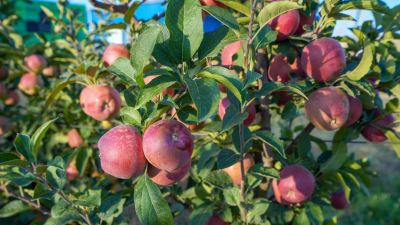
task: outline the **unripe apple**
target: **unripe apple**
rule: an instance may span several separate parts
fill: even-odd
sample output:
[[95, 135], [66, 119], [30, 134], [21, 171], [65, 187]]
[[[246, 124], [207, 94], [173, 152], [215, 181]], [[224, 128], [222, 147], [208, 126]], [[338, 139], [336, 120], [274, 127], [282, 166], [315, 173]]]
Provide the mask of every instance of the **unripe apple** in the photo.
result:
[[232, 58], [241, 48], [244, 41], [238, 41], [224, 47], [224, 48], [221, 54], [221, 65], [229, 66], [233, 65], [237, 65], [236, 64], [232, 59]]
[[222, 8], [226, 8], [226, 5], [223, 4], [214, 0], [200, 0], [200, 2], [202, 6], [206, 5], [213, 6], [217, 6]]
[[205, 225], [229, 225], [229, 223], [224, 221], [220, 218], [218, 214], [214, 213], [204, 224]]
[[94, 86], [89, 86], [83, 89], [80, 96], [80, 102], [83, 110], [86, 114], [99, 121], [109, 120], [115, 117], [119, 112], [121, 107], [122, 101], [118, 91], [114, 88], [108, 85], [92, 85]]
[[286, 205], [289, 205], [290, 203], [286, 201], [282, 198], [280, 191], [279, 193], [278, 185], [278, 181], [275, 179], [273, 179], [272, 184], [272, 186], [275, 198], [278, 203]]
[[325, 87], [317, 90], [310, 94], [305, 104], [305, 111], [306, 115], [312, 124], [321, 130], [325, 130], [329, 131], [337, 129], [343, 126], [346, 122], [348, 118], [349, 112], [349, 101], [347, 95], [342, 91], [334, 87]]
[[111, 127], [113, 126], [111, 121], [107, 120], [105, 120], [101, 122], [101, 124], [102, 128], [107, 129], [113, 128]]
[[68, 144], [71, 148], [75, 148], [81, 146], [83, 144], [83, 140], [79, 133], [76, 129], [73, 129], [69, 131], [68, 136]]
[[300, 13], [299, 12], [300, 18], [299, 26], [294, 34], [295, 35], [299, 36], [301, 35], [305, 32], [305, 28], [304, 30], [305, 25], [307, 25], [312, 26], [316, 16], [316, 11], [313, 11], [310, 17], [308, 17]]
[[10, 105], [17, 104], [19, 102], [19, 98], [18, 94], [14, 91], [9, 91], [8, 94], [8, 96], [6, 100], [5, 101], [5, 105]]
[[313, 175], [309, 170], [302, 166], [298, 165], [289, 165], [284, 168], [280, 171], [280, 175], [281, 179], [277, 183], [278, 189], [281, 194], [282, 199], [290, 203], [298, 203], [303, 201], [308, 198], [313, 194], [315, 187], [315, 179]]
[[188, 163], [191, 159], [194, 145], [193, 138], [189, 130], [183, 123], [174, 120], [166, 119], [158, 121], [148, 127], [143, 136], [143, 151], [148, 161], [157, 168], [163, 170], [170, 172], [179, 169]]
[[349, 116], [346, 123], [345, 122], [344, 126], [349, 126], [356, 122], [361, 116], [362, 114], [363, 108], [361, 100], [359, 98], [350, 96], [351, 95], [347, 95], [349, 102]]
[[188, 173], [190, 169], [191, 165], [191, 161], [190, 161], [180, 168], [174, 171], [169, 172], [167, 171], [161, 170], [157, 168], [150, 164], [148, 166], [148, 175], [151, 180], [156, 184], [165, 186], [168, 185], [175, 183], [183, 179]]
[[293, 101], [294, 99], [292, 94], [291, 96], [288, 92], [284, 91], [278, 91], [274, 93], [277, 99], [277, 105], [281, 107], [282, 109], [288, 101]]
[[26, 68], [29, 73], [36, 74], [40, 74], [45, 67], [47, 66], [47, 62], [45, 58], [44, 57], [40, 55], [35, 54], [33, 55], [32, 55], [25, 57], [24, 62]]
[[8, 76], [8, 71], [5, 67], [1, 66], [0, 67], [0, 81], [1, 81], [5, 80]]
[[294, 73], [298, 75], [303, 78], [307, 76], [303, 70], [300, 62], [301, 60], [299, 56], [296, 56], [295, 60], [294, 60], [293, 64], [289, 64], [287, 61], [287, 57], [286, 56], [282, 54], [277, 54], [271, 61], [270, 67], [269, 67], [268, 71], [268, 75], [270, 79], [270, 80], [284, 83], [288, 82], [291, 78], [290, 79], [289, 73]]
[[349, 203], [346, 198], [344, 191], [340, 191], [338, 192], [332, 192], [331, 195], [331, 204], [334, 208], [339, 209], [344, 209], [348, 207]]
[[[184, 123], [180, 120], [178, 116], [175, 108], [172, 108], [171, 113], [171, 115], [173, 115], [175, 119], [182, 123], [191, 130], [197, 130], [201, 129], [204, 125], [204, 122], [200, 122], [199, 124], [188, 124]], [[195, 106], [193, 103], [192, 107], [195, 108]]]
[[38, 93], [40, 88], [40, 87], [44, 85], [44, 83], [43, 79], [39, 76], [33, 75], [28, 73], [22, 76], [18, 85], [18, 88], [26, 94], [29, 95], [34, 95]]
[[43, 75], [49, 77], [54, 76], [56, 72], [56, 67], [52, 65], [51, 66], [44, 68], [42, 72]]
[[[246, 126], [250, 126], [253, 121], [254, 121], [256, 113], [256, 109], [254, 104], [254, 100], [253, 102], [251, 102], [247, 109], [248, 115], [248, 116], [243, 122]], [[226, 97], [225, 97], [220, 101], [219, 105], [219, 109], [218, 110], [221, 120], [224, 118], [226, 109], [227, 109], [230, 104], [229, 99]]]
[[[240, 159], [238, 162], [231, 166], [223, 169], [222, 170], [226, 172], [232, 179], [234, 184], [236, 185], [240, 185], [241, 183], [242, 178], [241, 175], [241, 164]], [[245, 175], [247, 172], [255, 163], [254, 159], [250, 153], [247, 153], [244, 158], [243, 161], [244, 165], [244, 169]]]
[[107, 173], [115, 177], [125, 179], [136, 177], [144, 171], [146, 166], [146, 159], [143, 153], [142, 146], [142, 139], [140, 131], [133, 126], [125, 125], [121, 125], [111, 129], [100, 138], [98, 143], [100, 160], [102, 169]]
[[7, 89], [4, 85], [0, 84], [0, 101], [2, 101], [6, 100], [8, 96]]
[[1, 116], [0, 117], [0, 135], [2, 135], [8, 132], [12, 127], [13, 126], [9, 123], [9, 119], [7, 117]]
[[[364, 127], [361, 131], [361, 133], [363, 137], [372, 142], [381, 142], [387, 140], [387, 138], [382, 130], [372, 125], [376, 125], [384, 127], [391, 128], [395, 126], [394, 121], [395, 123], [395, 119], [392, 114], [387, 114], [382, 118], [377, 120]], [[378, 118], [381, 117], [381, 113], [376, 109], [373, 110], [374, 114], [374, 118]]]
[[106, 67], [108, 67], [112, 65], [117, 59], [117, 58], [122, 57], [130, 58], [130, 54], [126, 46], [122, 44], [110, 44], [106, 49], [103, 54], [103, 62]]
[[71, 181], [72, 180], [78, 179], [80, 176], [80, 174], [76, 167], [76, 162], [74, 161], [72, 161], [68, 166], [66, 170], [66, 173], [67, 179]]
[[310, 43], [303, 48], [301, 59], [302, 68], [305, 70], [308, 76], [320, 82], [326, 81], [330, 81], [334, 79], [340, 75], [346, 65], [346, 55], [342, 47], [339, 42], [332, 38], [322, 38], [314, 41]]
[[[162, 92], [163, 94], [163, 96], [168, 95], [170, 95], [172, 98], [175, 92], [175, 89], [173, 88], [168, 88], [166, 89]], [[159, 76], [160, 75], [151, 75], [153, 76], [148, 76], [144, 78], [144, 81], [146, 85], [155, 78]], [[159, 98], [160, 94], [159, 94], [151, 100], [154, 102], [156, 102]]]
[[289, 37], [287, 36], [293, 35], [296, 31], [299, 25], [300, 21], [300, 15], [298, 11], [296, 10], [291, 10], [287, 12], [283, 14], [282, 14], [268, 22], [268, 25], [270, 25], [271, 29], [275, 31], [279, 31], [277, 36], [276, 41], [280, 41], [285, 40]]

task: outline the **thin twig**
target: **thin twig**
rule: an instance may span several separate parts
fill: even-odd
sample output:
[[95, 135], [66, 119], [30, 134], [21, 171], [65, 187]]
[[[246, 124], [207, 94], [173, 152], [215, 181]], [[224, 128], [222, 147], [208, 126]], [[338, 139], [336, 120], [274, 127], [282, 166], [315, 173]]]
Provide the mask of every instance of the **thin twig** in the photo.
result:
[[90, 4], [94, 6], [95, 7], [99, 8], [112, 12], [125, 14], [126, 12], [129, 8], [128, 4], [123, 4], [119, 5], [111, 4], [100, 2], [96, 0], [89, 0]]

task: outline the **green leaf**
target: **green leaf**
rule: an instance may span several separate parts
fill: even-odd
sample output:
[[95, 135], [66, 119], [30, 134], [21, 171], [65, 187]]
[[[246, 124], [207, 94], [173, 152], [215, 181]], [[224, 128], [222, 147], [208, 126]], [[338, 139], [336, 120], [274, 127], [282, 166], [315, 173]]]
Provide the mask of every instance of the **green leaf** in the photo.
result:
[[212, 216], [213, 210], [214, 205], [211, 203], [204, 203], [194, 209], [191, 214], [189, 218], [189, 225], [203, 225], [207, 220], [209, 218]]
[[86, 36], [89, 37], [92, 35], [96, 34], [109, 30], [113, 29], [117, 29], [126, 30], [126, 28], [127, 24], [125, 23], [114, 23], [116, 24], [112, 24], [104, 26], [99, 29], [97, 29]]
[[259, 28], [259, 33], [257, 30], [257, 37], [256, 35], [252, 44], [256, 50], [263, 48], [269, 44], [275, 41], [278, 34], [278, 31], [272, 31], [270, 26], [268, 24], [261, 28]]
[[151, 100], [167, 88], [176, 83], [176, 79], [172, 76], [168, 75], [160, 75], [149, 82], [139, 94], [137, 100], [137, 102], [135, 107], [136, 109], [141, 107]]
[[205, 78], [192, 80], [189, 76], [185, 75], [183, 77], [185, 82], [187, 86], [191, 97], [197, 109], [198, 115], [198, 123], [202, 122], [210, 117], [215, 113], [218, 108], [220, 91], [219, 91], [218, 84], [212, 79]]
[[310, 202], [306, 204], [306, 213], [310, 221], [315, 225], [322, 225], [324, 222], [324, 217], [323, 212], [320, 206], [314, 204]]
[[230, 129], [234, 126], [241, 124], [248, 116], [249, 115], [248, 112], [241, 113], [240, 109], [239, 109], [234, 106], [234, 104], [230, 104], [228, 107], [225, 112], [226, 112], [223, 118], [222, 124], [222, 128], [221, 133], [226, 131]]
[[54, 196], [57, 192], [56, 190], [50, 190], [49, 188], [45, 187], [42, 185], [41, 184], [37, 184], [34, 190], [33, 197], [32, 195], [32, 200], [41, 199], [47, 199], [52, 200]]
[[92, 155], [92, 151], [94, 151], [90, 148], [84, 148], [80, 150], [76, 156], [76, 168], [81, 176], [83, 175], [87, 167], [89, 159]]
[[[399, 138], [394, 131], [389, 129], [384, 129], [386, 130], [383, 130], [385, 134], [385, 135], [388, 139], [391, 142], [396, 143], [400, 143], [400, 139]], [[392, 146], [396, 153], [399, 158], [400, 158], [400, 145], [398, 144], [392, 144]]]
[[21, 160], [16, 154], [10, 153], [0, 153], [0, 166], [6, 166], [4, 165], [13, 166], [19, 166], [24, 167], [30, 165], [29, 162], [25, 161], [26, 160]]
[[69, 212], [64, 214], [64, 215], [57, 218], [52, 217], [47, 220], [44, 225], [61, 225], [70, 224], [75, 221], [82, 223], [80, 224], [85, 224], [86, 222], [81, 218], [79, 214], [75, 212]]
[[282, 119], [287, 120], [295, 118], [297, 114], [298, 110], [298, 108], [296, 104], [292, 101], [288, 101], [285, 105], [281, 115]]
[[210, 6], [203, 6], [202, 9], [209, 13], [209, 14], [215, 18], [223, 24], [233, 30], [239, 31], [239, 25], [236, 20], [235, 18], [228, 10], [217, 6], [213, 6], [209, 5]]
[[[248, 127], [244, 125], [243, 128], [244, 147], [244, 152], [247, 152], [251, 147], [253, 143], [253, 140], [252, 133]], [[232, 134], [232, 140], [235, 147], [238, 152], [240, 152], [241, 145], [240, 136], [240, 132], [239, 126], [236, 126]]]
[[255, 134], [255, 138], [256, 138], [264, 142], [272, 147], [277, 150], [280, 155], [284, 158], [286, 158], [285, 152], [284, 150], [282, 141], [274, 134], [270, 132], [266, 131], [260, 131]]
[[170, 95], [165, 95], [161, 101], [158, 103], [161, 105], [167, 105], [177, 109], [179, 109], [179, 106], [178, 106]]
[[13, 216], [26, 211], [31, 210], [35, 207], [32, 206], [24, 203], [20, 200], [15, 200], [8, 203], [2, 208], [0, 210], [0, 218], [5, 218]]
[[141, 128], [141, 122], [142, 118], [140, 113], [139, 112], [139, 111], [132, 107], [126, 106], [128, 107], [123, 107], [120, 112], [120, 116], [122, 117], [122, 121], [126, 124], [134, 126], [140, 126]]
[[138, 95], [140, 91], [140, 88], [138, 87], [132, 86], [127, 89], [123, 91], [124, 98], [127, 105], [131, 107], [135, 107], [137, 101], [136, 100]]
[[[27, 172], [26, 170], [20, 169], [20, 171], [12, 172], [6, 174], [0, 177], [0, 180], [8, 180], [15, 184], [19, 186], [23, 186], [24, 187], [29, 185], [34, 181], [36, 181], [36, 177], [32, 174]], [[17, 167], [16, 169], [18, 169]]]
[[373, 54], [372, 45], [366, 40], [365, 39], [363, 56], [360, 62], [356, 68], [352, 71], [344, 75], [346, 76], [350, 79], [356, 81], [360, 80], [363, 77], [368, 73], [371, 67], [373, 60]]
[[177, 0], [169, 2], [166, 12], [165, 21], [166, 25], [170, 31], [169, 48], [170, 53], [174, 59], [177, 63], [181, 63], [185, 61], [189, 61], [192, 57], [197, 51], [203, 38], [203, 31], [202, 14], [200, 5], [200, 1], [186, 0]]
[[217, 163], [217, 169], [221, 169], [229, 167], [237, 163], [240, 159], [240, 154], [239, 154], [234, 151], [230, 149], [224, 149], [218, 154]]
[[230, 8], [231, 8], [249, 17], [251, 16], [251, 9], [245, 5], [239, 2], [234, 1], [230, 0], [217, 0], [217, 1], [222, 3]]
[[241, 196], [239, 188], [235, 186], [231, 189], [224, 189], [223, 192], [224, 198], [227, 204], [231, 205], [232, 206], [238, 206], [240, 204], [241, 200]]
[[130, 24], [131, 24], [131, 19], [133, 16], [138, 7], [141, 5], [141, 2], [137, 1], [133, 3], [128, 9], [125, 13], [124, 18], [125, 23]]
[[62, 189], [66, 182], [66, 174], [65, 170], [55, 166], [49, 166], [46, 171], [46, 178], [49, 183], [55, 188], [58, 189]]
[[311, 150], [311, 142], [309, 134], [305, 133], [307, 132], [302, 132], [300, 135], [298, 141], [297, 139], [297, 143], [296, 148], [297, 146], [297, 151], [300, 157], [306, 157]]
[[207, 177], [205, 177], [203, 181], [211, 184], [220, 189], [230, 189], [234, 187], [233, 181], [232, 179], [225, 171], [221, 170], [216, 170], [218, 171], [213, 171], [209, 173]]
[[51, 216], [55, 218], [60, 218], [68, 214], [72, 214], [76, 213], [76, 210], [63, 200], [61, 198], [51, 209]]
[[139, 75], [137, 71], [131, 66], [130, 61], [128, 58], [124, 57], [120, 57], [116, 59], [116, 61], [106, 69], [118, 77], [122, 80], [128, 83], [133, 85], [138, 86], [138, 84], [136, 80], [137, 75]]
[[249, 70], [248, 69], [246, 76], [245, 84], [244, 85], [242, 89], [243, 90], [244, 90], [248, 87], [253, 83], [262, 77], [262, 74], [256, 73], [258, 72], [253, 72]]
[[340, 12], [345, 10], [358, 9], [365, 9], [370, 10], [374, 12], [378, 12], [383, 13], [390, 16], [394, 14], [392, 13], [391, 9], [387, 6], [387, 4], [382, 1], [374, 0], [367, 0], [369, 1], [363, 0], [357, 0], [355, 1], [350, 1], [346, 3], [335, 6], [332, 10], [332, 12]]
[[197, 116], [197, 110], [193, 108], [193, 107], [189, 105], [189, 106], [184, 107], [180, 109], [179, 110], [177, 113], [179, 120], [186, 124], [198, 124], [197, 121], [198, 121]]
[[147, 225], [159, 225], [157, 224], [166, 225], [173, 225], [173, 218], [167, 202], [164, 198], [156, 184], [144, 173], [139, 179], [135, 187], [134, 195], [135, 203], [135, 209], [138, 216], [142, 224]]
[[61, 91], [63, 89], [69, 85], [77, 82], [78, 81], [74, 79], [72, 80], [67, 80], [58, 84], [52, 91], [48, 98], [46, 99], [45, 108], [47, 111], [49, 107], [53, 102], [54, 100]]
[[248, 170], [249, 175], [250, 174], [252, 174], [260, 176], [273, 178], [276, 179], [280, 179], [280, 177], [279, 172], [274, 168], [266, 167], [262, 164], [264, 163], [259, 163], [254, 165]]
[[17, 136], [15, 140], [14, 141], [14, 145], [16, 149], [16, 151], [24, 157], [24, 159], [32, 163], [33, 163], [36, 161], [36, 157], [35, 156], [32, 152], [29, 147], [30, 140], [29, 136], [22, 134], [17, 134]]
[[268, 209], [271, 203], [270, 201], [266, 199], [258, 198], [259, 199], [255, 199], [254, 206], [254, 208], [248, 212], [247, 216], [248, 222], [254, 221], [253, 220], [256, 216], [260, 216], [264, 214]]
[[259, 14], [257, 18], [258, 21], [261, 27], [265, 26], [267, 23], [276, 17], [287, 12], [291, 10], [304, 8], [300, 5], [294, 2], [284, 1], [280, 1], [278, 2], [274, 2], [270, 3], [263, 8]]
[[77, 200], [73, 200], [71, 201], [74, 206], [93, 207], [99, 207], [101, 204], [101, 189], [97, 190], [92, 190], [90, 189], [81, 195], [79, 195]]
[[293, 221], [293, 225], [310, 225], [310, 222], [306, 214], [303, 209], [303, 211], [299, 214], [299, 215], [295, 217]]
[[119, 196], [112, 195], [104, 199], [101, 203], [101, 205], [98, 212], [98, 215], [101, 220], [105, 220], [112, 217], [116, 218], [117, 217], [122, 214], [122, 212], [123, 206], [126, 200], [125, 198], [123, 199]]
[[36, 155], [38, 154], [39, 146], [45, 134], [50, 127], [58, 118], [53, 119], [45, 123], [36, 130], [29, 142], [29, 146], [31, 151], [32, 152]]
[[279, 82], [267, 82], [269, 83], [264, 83], [262, 87], [255, 95], [258, 98], [262, 97], [260, 96], [265, 96], [277, 91], [289, 91], [294, 92], [300, 95], [306, 99], [308, 99], [306, 95], [301, 91], [300, 87], [294, 84], [289, 84], [285, 86], [283, 83]]
[[[136, 72], [140, 74], [147, 63], [152, 53], [156, 43], [156, 41], [160, 32], [161, 32], [161, 28], [157, 27], [152, 27], [140, 34], [133, 44], [130, 50], [130, 61], [132, 66]], [[138, 84], [142, 83], [137, 80], [136, 80]]]

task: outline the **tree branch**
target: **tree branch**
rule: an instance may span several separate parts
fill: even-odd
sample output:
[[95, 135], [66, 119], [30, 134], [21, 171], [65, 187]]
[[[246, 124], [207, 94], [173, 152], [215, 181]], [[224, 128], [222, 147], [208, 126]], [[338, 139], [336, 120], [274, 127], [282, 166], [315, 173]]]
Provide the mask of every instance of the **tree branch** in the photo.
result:
[[96, 0], [89, 0], [90, 4], [94, 6], [95, 7], [99, 8], [115, 13], [120, 13], [125, 14], [129, 7], [127, 3], [126, 4], [116, 5], [108, 3], [100, 2]]
[[291, 154], [293, 151], [294, 147], [297, 143], [297, 141], [303, 132], [308, 133], [306, 134], [310, 134], [312, 130], [313, 130], [315, 126], [310, 122], [303, 131], [299, 134], [297, 136], [289, 145], [285, 150], [286, 155], [287, 154]]

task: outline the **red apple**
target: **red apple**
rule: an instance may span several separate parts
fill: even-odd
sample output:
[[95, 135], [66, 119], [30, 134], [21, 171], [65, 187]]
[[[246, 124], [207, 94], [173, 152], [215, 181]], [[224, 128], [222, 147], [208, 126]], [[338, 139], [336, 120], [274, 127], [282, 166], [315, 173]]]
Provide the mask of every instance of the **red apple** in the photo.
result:
[[[395, 126], [394, 121], [395, 123], [395, 119], [392, 114], [387, 114], [383, 116], [383, 118], [377, 120], [371, 123], [366, 126], [361, 130], [361, 135], [362, 133], [363, 137], [372, 142], [381, 142], [387, 140], [387, 138], [382, 130], [372, 125], [376, 125], [384, 127], [391, 128]], [[374, 114], [374, 118], [378, 118], [381, 117], [381, 113], [376, 109], [373, 110]]]
[[349, 203], [346, 198], [344, 191], [340, 191], [338, 192], [332, 192], [331, 195], [331, 204], [334, 208], [339, 209], [344, 209], [348, 207]]
[[25, 57], [24, 62], [26, 69], [29, 73], [36, 74], [40, 74], [45, 67], [47, 66], [47, 62], [45, 58], [44, 57], [40, 55], [35, 54], [33, 55], [32, 55]]
[[188, 163], [191, 159], [194, 145], [193, 138], [189, 130], [183, 123], [174, 120], [166, 119], [158, 121], [148, 127], [143, 136], [143, 150], [146, 157], [149, 162], [150, 163], [157, 168], [169, 172], [179, 169]]
[[349, 126], [356, 122], [361, 116], [362, 114], [363, 108], [361, 100], [359, 98], [350, 96], [351, 95], [347, 95], [349, 102], [349, 116], [346, 123], [345, 122], [344, 126]]
[[82, 108], [85, 113], [98, 121], [109, 120], [115, 117], [119, 112], [121, 107], [122, 101], [118, 91], [114, 88], [108, 85], [92, 85], [94, 86], [89, 86], [83, 89], [80, 96], [80, 100]]
[[[163, 93], [163, 96], [168, 95], [170, 95], [172, 97], [174, 96], [175, 90], [174, 88], [169, 88], [165, 89], [162, 93]], [[153, 76], [148, 76], [144, 78], [144, 81], [146, 85], [155, 78], [159, 76], [160, 75], [151, 75]], [[159, 99], [160, 95], [159, 93], [158, 95], [151, 100], [154, 102], [155, 102]]]
[[7, 117], [1, 116], [0, 116], [0, 135], [2, 135], [8, 132], [12, 127], [13, 126], [9, 123], [9, 119]]
[[233, 65], [237, 65], [236, 64], [232, 59], [232, 58], [241, 48], [244, 41], [238, 41], [224, 47], [224, 48], [221, 54], [221, 65], [229, 66]]
[[301, 61], [302, 67], [306, 72], [308, 76], [320, 82], [326, 81], [330, 81], [334, 79], [340, 75], [346, 65], [346, 55], [344, 51], [339, 42], [332, 38], [322, 38], [314, 41], [305, 46], [302, 52]]
[[103, 57], [103, 62], [106, 67], [108, 67], [112, 65], [117, 59], [117, 58], [122, 57], [130, 58], [130, 54], [126, 46], [122, 44], [112, 44], [108, 46], [104, 52]]
[[273, 179], [272, 184], [272, 186], [275, 198], [278, 203], [286, 205], [289, 205], [290, 203], [286, 201], [282, 198], [281, 194], [278, 189], [278, 181], [275, 179]]
[[183, 179], [188, 173], [190, 169], [191, 165], [191, 161], [185, 164], [185, 165], [178, 169], [170, 172], [162, 170], [159, 169], [150, 164], [148, 166], [148, 175], [151, 180], [156, 184], [165, 186], [168, 185], [175, 183]]
[[5, 80], [8, 76], [8, 71], [5, 67], [1, 66], [0, 67], [0, 81], [1, 81]]
[[204, 224], [205, 225], [229, 225], [229, 223], [224, 221], [220, 218], [218, 214], [214, 213]]
[[144, 171], [146, 166], [146, 159], [143, 153], [142, 146], [142, 139], [140, 131], [133, 126], [125, 125], [121, 125], [111, 129], [102, 136], [98, 141], [99, 155], [102, 169], [107, 173], [115, 177], [125, 179], [136, 177]]
[[307, 25], [312, 26], [316, 16], [316, 11], [313, 11], [310, 17], [308, 17], [300, 13], [300, 20], [299, 25], [294, 35], [300, 36], [301, 35], [305, 32], [305, 28], [304, 30], [305, 25]]
[[267, 23], [270, 25], [271, 29], [275, 31], [275, 30], [279, 32], [278, 33], [276, 40], [277, 41], [287, 40], [288, 36], [293, 35], [296, 31], [299, 25], [300, 21], [300, 15], [298, 11], [296, 10], [291, 10], [287, 12], [276, 17], [269, 22]]
[[303, 201], [310, 197], [313, 193], [315, 188], [315, 179], [313, 175], [309, 170], [302, 166], [298, 165], [289, 165], [284, 168], [280, 171], [280, 175], [281, 179], [277, 183], [279, 192], [281, 193], [282, 199], [290, 203], [298, 203]]
[[214, 0], [200, 0], [200, 2], [202, 6], [206, 5], [213, 6], [217, 6], [222, 8], [226, 8], [226, 5], [223, 4]]
[[[224, 171], [232, 178], [234, 184], [236, 185], [240, 185], [241, 183], [242, 178], [241, 175], [241, 164], [240, 159], [237, 163], [229, 167], [222, 169]], [[243, 161], [244, 165], [244, 170], [246, 174], [247, 172], [255, 163], [254, 159], [250, 153], [247, 153], [245, 156]]]
[[310, 94], [305, 104], [305, 111], [306, 115], [312, 124], [321, 130], [325, 130], [329, 131], [337, 129], [343, 126], [346, 122], [348, 118], [349, 114], [349, 101], [347, 95], [342, 91], [334, 87], [325, 87], [317, 90]]
[[277, 103], [282, 109], [288, 101], [293, 101], [294, 99], [292, 94], [291, 96], [288, 92], [284, 91], [278, 91], [274, 93], [277, 99]]
[[[248, 115], [248, 116], [243, 122], [246, 126], [250, 126], [253, 121], [254, 121], [256, 113], [256, 109], [253, 100], [253, 103], [252, 101], [247, 109]], [[225, 97], [220, 101], [219, 106], [219, 113], [221, 120], [223, 120], [225, 113], [226, 110], [230, 104], [229, 99], [226, 97]]]
[[270, 80], [284, 83], [288, 82], [291, 78], [289, 77], [289, 73], [293, 73], [297, 74], [301, 77], [304, 78], [307, 76], [303, 70], [300, 61], [301, 61], [300, 57], [296, 56], [295, 60], [292, 65], [287, 62], [287, 58], [286, 56], [282, 54], [277, 54], [272, 60], [270, 66], [268, 70], [268, 75], [270, 79]]
[[75, 180], [79, 178], [80, 176], [80, 174], [76, 167], [76, 162], [74, 161], [72, 161], [68, 166], [66, 170], [66, 175], [68, 180]]
[[72, 129], [68, 134], [68, 144], [71, 148], [75, 148], [81, 146], [83, 144], [83, 140], [79, 133], [76, 129]]
[[56, 67], [52, 65], [51, 66], [44, 68], [42, 72], [43, 75], [49, 77], [54, 76], [56, 72]]
[[28, 73], [22, 76], [18, 85], [18, 88], [26, 94], [29, 95], [34, 95], [38, 93], [40, 88], [40, 87], [44, 85], [44, 83], [43, 79], [39, 76], [33, 75]]
[[5, 105], [10, 105], [17, 104], [19, 102], [19, 98], [18, 94], [14, 91], [9, 91], [8, 93], [8, 97], [5, 101]]

